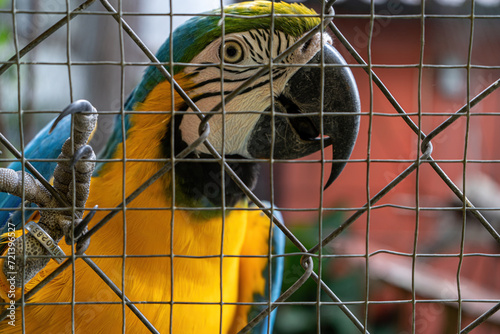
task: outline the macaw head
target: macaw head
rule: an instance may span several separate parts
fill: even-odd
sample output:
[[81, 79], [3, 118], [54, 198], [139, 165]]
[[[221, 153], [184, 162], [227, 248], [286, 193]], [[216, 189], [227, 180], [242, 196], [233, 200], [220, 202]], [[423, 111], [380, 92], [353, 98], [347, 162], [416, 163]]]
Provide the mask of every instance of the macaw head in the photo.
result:
[[[241, 159], [294, 159], [303, 157], [331, 145], [334, 159], [344, 160], [333, 165], [328, 185], [339, 175], [352, 151], [358, 133], [360, 105], [356, 83], [345, 61], [332, 45], [332, 38], [326, 33], [318, 32], [278, 64], [272, 64], [270, 72], [261, 76], [234, 98], [224, 105], [224, 113], [216, 113], [210, 120], [210, 132], [208, 140], [219, 152], [227, 157]], [[276, 3], [265, 1], [237, 3], [223, 8], [223, 19], [220, 10], [215, 10], [187, 21], [173, 33], [173, 39], [166, 41], [157, 54], [158, 60], [168, 63], [173, 55], [174, 66], [165, 65], [202, 112], [209, 112], [221, 102], [222, 97], [228, 95], [264, 66], [270, 66], [271, 61], [321, 22], [316, 13], [300, 4]], [[170, 153], [173, 146], [177, 153], [198, 138], [200, 119], [182, 100], [175, 104], [177, 110], [186, 112], [175, 115], [171, 132], [165, 135], [165, 152]], [[171, 92], [169, 85], [168, 92], [160, 92], [159, 88], [165, 78], [156, 67], [149, 67], [142, 81], [129, 98], [126, 108], [136, 110], [148, 105], [159, 106]], [[180, 174], [187, 170], [186, 179], [195, 179], [198, 174], [207, 174], [207, 164], [202, 163], [188, 168], [175, 168]], [[237, 172], [250, 187], [255, 181], [253, 165], [239, 164]], [[211, 154], [204, 145], [199, 145], [191, 157], [212, 158]], [[190, 192], [199, 185], [199, 180], [185, 181], [186, 192]], [[164, 110], [171, 110], [172, 100], [168, 99]], [[220, 166], [215, 162], [215, 170], [220, 171]], [[170, 137], [175, 139], [175, 144], [171, 145]], [[226, 193], [231, 185], [227, 180]]]

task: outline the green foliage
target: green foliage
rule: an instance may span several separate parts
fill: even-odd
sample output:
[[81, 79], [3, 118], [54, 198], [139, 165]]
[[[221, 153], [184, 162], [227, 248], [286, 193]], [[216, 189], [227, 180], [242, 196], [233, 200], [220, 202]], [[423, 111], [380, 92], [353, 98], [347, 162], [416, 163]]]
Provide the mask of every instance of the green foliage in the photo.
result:
[[[297, 290], [288, 301], [293, 302], [309, 302], [308, 305], [285, 305], [279, 307], [275, 329], [275, 333], [302, 334], [317, 332], [318, 306], [310, 302], [317, 302], [318, 286], [313, 279], [309, 278], [302, 287]], [[362, 273], [351, 272], [341, 275], [332, 274], [332, 268], [337, 260], [326, 257], [321, 260], [323, 281], [333, 290], [342, 301], [364, 300], [364, 277]], [[352, 323], [336, 305], [323, 305], [319, 308], [321, 332], [328, 333], [354, 333], [358, 331]], [[286, 256], [285, 261], [285, 270], [282, 292], [287, 289], [303, 274], [304, 270], [300, 265], [300, 256]], [[310, 248], [317, 244], [319, 239], [319, 225], [296, 226], [291, 227], [292, 232], [297, 236], [306, 247]], [[327, 235], [342, 223], [344, 216], [340, 211], [323, 219], [323, 226], [322, 237]], [[352, 312], [360, 318], [363, 314], [362, 305], [348, 306]], [[297, 252], [296, 246], [288, 242], [285, 253], [292, 253]], [[320, 294], [320, 300], [324, 302], [333, 302], [321, 289]], [[313, 259], [315, 271], [318, 272], [319, 260], [315, 258]], [[322, 254], [327, 255], [332, 253], [326, 246]]]
[[[287, 301], [301, 303], [303, 304], [282, 305], [278, 309], [274, 331], [275, 334], [308, 334], [318, 332], [318, 321], [321, 333], [336, 334], [361, 333], [352, 322], [337, 305], [321, 305], [318, 309], [317, 298], [319, 292], [321, 302], [333, 303], [333, 301], [323, 290], [319, 290], [315, 281], [310, 277]], [[324, 282], [362, 323], [365, 315], [363, 303], [358, 302], [365, 300], [365, 271], [356, 266], [352, 266], [352, 261], [348, 258], [334, 258], [326, 256], [334, 254], [331, 245], [327, 245], [322, 251], [321, 266], [322, 278]], [[285, 256], [285, 264], [282, 291], [286, 291], [305, 272], [300, 263], [301, 256]], [[309, 223], [302, 225], [289, 227], [293, 234], [309, 249], [315, 246], [319, 241], [319, 225]], [[368, 328], [372, 333], [383, 334], [393, 334], [400, 333], [397, 321], [387, 321], [368, 317]], [[334, 230], [346, 219], [342, 212], [337, 212], [324, 218], [322, 222], [322, 239]], [[286, 254], [297, 252], [297, 248], [289, 241], [285, 250]], [[319, 271], [319, 262], [318, 258], [313, 258], [315, 273]], [[331, 242], [333, 243], [349, 234], [348, 229]], [[356, 300], [356, 304], [348, 304]]]
[[[1, 52], [3, 46], [7, 44], [9, 44], [12, 39], [10, 26], [6, 25], [3, 21], [4, 20], [0, 20], [0, 50]], [[8, 0], [0, 0], [0, 9], [6, 8], [8, 4]]]
[[4, 44], [10, 43], [9, 42], [11, 38], [11, 34], [10, 29], [5, 28], [7, 27], [0, 26], [0, 46]]

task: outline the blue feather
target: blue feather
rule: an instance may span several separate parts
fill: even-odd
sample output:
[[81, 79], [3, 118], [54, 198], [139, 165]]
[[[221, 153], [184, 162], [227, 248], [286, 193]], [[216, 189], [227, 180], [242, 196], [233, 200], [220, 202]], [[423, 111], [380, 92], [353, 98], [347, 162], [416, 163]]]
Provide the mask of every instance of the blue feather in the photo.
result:
[[[269, 292], [269, 282], [268, 267], [263, 274], [266, 279], [266, 284], [265, 295], [255, 295], [254, 298], [256, 302], [266, 302], [270, 299], [273, 303], [281, 294], [281, 288], [283, 279], [284, 265], [284, 257], [280, 256], [281, 257], [274, 257], [272, 263], [271, 288], [271, 292]], [[272, 245], [272, 255], [283, 255], [285, 251], [285, 241], [286, 239], [284, 234], [277, 226], [273, 226]], [[270, 325], [269, 333], [272, 333], [277, 312], [276, 308], [271, 314], [270, 319], [267, 317], [258, 324], [251, 332], [255, 334], [268, 334], [268, 325]], [[267, 307], [264, 305], [253, 306], [250, 311], [248, 320], [250, 320]], [[282, 215], [279, 211], [275, 210], [273, 212], [276, 217], [284, 225], [284, 221]], [[270, 206], [269, 202], [263, 202], [266, 207]]]

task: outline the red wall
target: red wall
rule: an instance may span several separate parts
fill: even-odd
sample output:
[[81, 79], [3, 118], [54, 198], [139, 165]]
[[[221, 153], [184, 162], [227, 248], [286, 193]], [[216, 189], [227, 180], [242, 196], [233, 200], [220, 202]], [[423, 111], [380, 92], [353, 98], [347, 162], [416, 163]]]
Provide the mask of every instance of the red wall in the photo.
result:
[[[373, 84], [373, 100], [370, 99], [370, 84], [366, 72], [359, 68], [352, 68], [359, 87], [363, 115], [358, 139], [352, 157], [341, 175], [324, 194], [323, 204], [325, 209], [361, 207], [416, 159], [418, 151], [417, 137], [398, 114], [377, 87]], [[419, 19], [376, 21], [372, 46], [372, 63], [377, 67], [374, 71], [407, 113], [419, 113], [419, 69], [422, 27]], [[370, 252], [382, 249], [409, 253], [413, 252], [417, 215], [415, 209], [417, 199], [416, 172], [414, 172], [378, 202], [369, 215], [363, 214], [343, 235], [351, 235], [365, 241], [369, 221]], [[447, 253], [457, 254], [460, 250], [462, 219], [460, 215], [433, 209], [440, 207], [449, 207], [455, 197], [449, 188], [428, 164], [423, 164], [419, 170], [418, 203], [420, 208], [417, 249], [419, 253]], [[320, 203], [320, 163], [285, 163], [275, 169], [275, 184], [278, 190], [277, 203], [283, 209], [288, 224], [318, 224], [318, 207]], [[434, 68], [423, 68], [421, 85], [420, 110], [424, 115], [420, 117], [421, 128], [427, 134], [467, 102], [467, 72], [465, 68], [455, 70]], [[468, 162], [466, 168], [467, 176], [484, 172], [500, 183], [499, 155], [500, 123], [500, 92], [495, 92], [473, 109], [469, 126], [467, 159], [477, 160], [497, 160], [497, 162]], [[424, 63], [437, 65], [452, 62], [463, 65], [467, 63], [470, 25], [468, 20], [427, 19], [425, 27]], [[454, 182], [462, 179], [467, 120], [463, 117], [434, 139], [432, 158], [440, 160], [439, 165]], [[498, 23], [486, 20], [476, 20], [472, 57], [472, 65], [500, 66], [500, 28]], [[490, 298], [499, 298], [500, 282], [490, 273], [500, 271], [497, 258], [475, 257], [465, 259], [461, 272], [461, 278], [470, 279], [478, 285], [495, 292]], [[367, 41], [365, 32], [369, 27], [369, 20], [335, 19], [336, 24], [363, 57], [367, 60]], [[474, 219], [468, 219], [468, 231], [477, 229], [482, 241], [478, 241], [467, 235], [465, 251], [498, 253], [499, 249], [496, 243]], [[500, 77], [499, 69], [472, 69], [470, 73], [470, 94], [471, 98]], [[423, 261], [455, 283], [459, 258], [440, 257]], [[437, 318], [426, 333], [440, 333], [446, 321]], [[337, 40], [335, 45], [350, 64], [357, 64]], [[446, 94], [440, 82], [449, 79], [455, 94]], [[319, 153], [302, 160], [320, 159]], [[371, 137], [369, 133], [371, 104], [373, 103], [371, 122]], [[286, 211], [287, 208], [316, 210]], [[328, 177], [329, 164], [325, 168], [325, 181]], [[418, 124], [419, 116], [413, 115], [412, 120]], [[328, 160], [331, 154], [327, 149], [325, 156]], [[347, 211], [346, 218], [355, 211]], [[366, 163], [368, 152], [371, 162]], [[381, 64], [393, 67], [380, 68]]]

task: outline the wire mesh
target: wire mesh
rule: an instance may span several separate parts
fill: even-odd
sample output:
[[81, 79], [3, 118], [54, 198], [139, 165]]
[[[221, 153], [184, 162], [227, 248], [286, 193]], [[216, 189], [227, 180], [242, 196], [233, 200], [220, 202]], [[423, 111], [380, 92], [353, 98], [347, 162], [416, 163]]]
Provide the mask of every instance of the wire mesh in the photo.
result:
[[[267, 309], [249, 321], [243, 332], [248, 331], [279, 305], [289, 316], [299, 307], [310, 307], [315, 310], [306, 316], [313, 319], [305, 332], [331, 332], [326, 323], [332, 307], [341, 310], [350, 324], [343, 328], [334, 326], [338, 332], [379, 332], [382, 325], [391, 326], [394, 332], [444, 332], [468, 333], [474, 330], [493, 333], [499, 326], [495, 314], [500, 306], [497, 284], [487, 284], [484, 290], [479, 289], [483, 278], [470, 275], [471, 261], [484, 261], [488, 269], [471, 266], [478, 275], [484, 277], [497, 270], [499, 236], [495, 222], [498, 203], [473, 199], [474, 191], [491, 198], [499, 194], [488, 192], [494, 182], [489, 179], [486, 184], [468, 179], [476, 172], [489, 172], [491, 178], [497, 177], [498, 150], [484, 147], [498, 116], [498, 93], [500, 65], [485, 58], [478, 61], [474, 54], [485, 50], [475, 48], [475, 40], [481, 38], [475, 30], [485, 21], [497, 24], [500, 17], [497, 8], [486, 12], [481, 1], [466, 2], [456, 14], [429, 13], [433, 3], [417, 2], [405, 13], [401, 3], [389, 1], [383, 10], [373, 1], [365, 5], [368, 13], [351, 13], [336, 13], [334, 20], [329, 11], [333, 0], [319, 7], [320, 18], [335, 38], [334, 45], [343, 52], [358, 81], [363, 98], [362, 129], [357, 149], [345, 168], [354, 170], [339, 182], [354, 185], [335, 188], [338, 192], [346, 191], [345, 198], [358, 192], [365, 201], [357, 206], [330, 203], [322, 188], [327, 161], [324, 146], [319, 157], [301, 161], [268, 161], [270, 203], [277, 203], [276, 168], [290, 178], [296, 177], [279, 166], [318, 165], [317, 205], [313, 207], [286, 205], [278, 209], [287, 215], [315, 213], [318, 227], [312, 242], [304, 242], [305, 235], [276, 219], [274, 205], [266, 205], [239, 178], [230, 164], [244, 162], [224, 155], [224, 144], [220, 154], [207, 140], [210, 130], [207, 123], [217, 113], [228, 116], [223, 107], [261, 76], [272, 72], [273, 67], [324, 27], [319, 26], [302, 38], [290, 49], [273, 60], [230, 94], [221, 96], [221, 102], [209, 112], [201, 111], [170, 74], [177, 63], [160, 63], [128, 21], [140, 16], [169, 18], [171, 37], [174, 17], [194, 15], [174, 12], [172, 2], [168, 13], [124, 12], [125, 0], [113, 5], [107, 0], [81, 2], [74, 10], [69, 1], [63, 1], [57, 9], [39, 6], [34, 9], [20, 9], [22, 2], [13, 0], [0, 9], [0, 14], [12, 21], [14, 56], [0, 63], [0, 79], [10, 67], [17, 71], [17, 108], [0, 110], [0, 116], [18, 116], [18, 122], [10, 133], [18, 133], [20, 147], [25, 147], [25, 116], [40, 112], [31, 106], [24, 108], [21, 68], [40, 65], [63, 66], [67, 68], [70, 102], [74, 96], [75, 66], [111, 65], [120, 67], [118, 108], [101, 114], [128, 114], [124, 107], [128, 84], [126, 68], [153, 64], [172, 84], [172, 88], [201, 119], [200, 137], [180, 154], [163, 159], [164, 166], [129, 196], [125, 191], [126, 162], [136, 161], [127, 157], [127, 147], [123, 141], [123, 166], [122, 203], [115, 208], [101, 208], [97, 211], [110, 211], [83, 238], [88, 239], [117, 214], [137, 210], [198, 210], [175, 206], [175, 188], [171, 207], [153, 208], [128, 207], [130, 203], [159, 178], [168, 173], [175, 177], [175, 165], [200, 145], [204, 145], [221, 167], [220, 176], [226, 173], [257, 206], [282, 230], [294, 248], [283, 256], [292, 264], [285, 273], [285, 283], [289, 286], [276, 301], [266, 300]], [[74, 61], [71, 46], [74, 42], [72, 20], [80, 15], [101, 16], [107, 20], [114, 19], [119, 32], [119, 61]], [[131, 310], [150, 332], [156, 332], [155, 323], [143, 315], [137, 305], [159, 302], [127, 299], [125, 278], [117, 285], [94, 263], [93, 258], [122, 258], [121, 275], [126, 276], [126, 259], [136, 257], [127, 253], [127, 238], [131, 237], [124, 232], [122, 256], [73, 254], [51, 274], [18, 300], [24, 325], [25, 308], [32, 304], [29, 299], [59, 274], [71, 266], [74, 290], [76, 263], [81, 257], [112, 290], [119, 297], [122, 308], [122, 332], [127, 331], [127, 308]], [[428, 49], [434, 47], [426, 30], [439, 31], [434, 25], [451, 20], [467, 22], [465, 31], [457, 24], [466, 55], [464, 64], [452, 59], [428, 61]], [[395, 36], [385, 33], [399, 27], [397, 22], [416, 20], [418, 45], [409, 51], [417, 55], [411, 64], [390, 60], [380, 63], [379, 45]], [[406, 135], [405, 155], [394, 158], [390, 153], [379, 159], [377, 136], [381, 135], [381, 121], [409, 129], [414, 135]], [[19, 21], [22, 15], [57, 15], [62, 18], [21, 48], [19, 40]], [[341, 261], [346, 260], [361, 273], [361, 283], [350, 287], [351, 296], [339, 298], [336, 293], [345, 295], [336, 282], [327, 277], [331, 264], [325, 261], [340, 261], [332, 268], [342, 269]], [[24, 60], [36, 46], [50, 41], [50, 36], [65, 31], [64, 61]], [[393, 70], [416, 70], [408, 89], [415, 95], [414, 101], [401, 103], [397, 96], [407, 97], [391, 81]], [[23, 149], [18, 153], [3, 134], [0, 141], [14, 157], [0, 162], [23, 161], [24, 167], [36, 176], [36, 169], [25, 161]], [[129, 62], [125, 50], [125, 38], [130, 38], [148, 60]], [[71, 326], [67, 332], [74, 332], [76, 306], [85, 302], [76, 301], [75, 290], [69, 303], [39, 303], [35, 305], [71, 305]], [[442, 182], [455, 197], [445, 203], [443, 191], [438, 188], [436, 198], [426, 198], [436, 182]], [[443, 225], [428, 219], [427, 214], [450, 215], [458, 211], [460, 216]], [[446, 95], [454, 103], [428, 104], [430, 93]], [[399, 200], [389, 195], [405, 184], [412, 199]], [[326, 231], [328, 214], [346, 213], [330, 231]], [[384, 239], [397, 237], [397, 226], [403, 227], [405, 247]], [[169, 253], [141, 255], [137, 258], [158, 257], [190, 257], [174, 254], [172, 239]], [[311, 281], [315, 282], [314, 295], [311, 300], [299, 294]], [[442, 151], [450, 148], [444, 135], [458, 142], [459, 153]], [[447, 238], [459, 244], [453, 248], [440, 248]], [[390, 221], [378, 235], [376, 231], [384, 218]], [[396, 45], [386, 44], [395, 56], [401, 55]], [[479, 241], [468, 244], [479, 225]], [[442, 278], [442, 273], [455, 275], [453, 284]], [[219, 259], [228, 258], [221, 240]], [[173, 318], [173, 305], [186, 303], [171, 300], [169, 318]], [[338, 27], [337, 20], [350, 34], [346, 38]], [[237, 210], [227, 206], [223, 195], [221, 210]], [[288, 189], [282, 194], [286, 197], [299, 196]], [[398, 166], [384, 173], [383, 164]], [[395, 309], [410, 305], [409, 314]], [[381, 112], [379, 91], [386, 101]], [[123, 213], [123, 231], [130, 224]], [[221, 265], [220, 296], [222, 301], [223, 282]], [[405, 217], [394, 215], [390, 210], [407, 213]], [[467, 74], [448, 78], [456, 70]], [[491, 149], [486, 158], [476, 152]], [[434, 239], [434, 246], [424, 243], [426, 238]], [[176, 227], [172, 213], [171, 236]], [[460, 232], [448, 234], [443, 230], [456, 229]], [[125, 118], [122, 117], [121, 131], [125, 132]], [[274, 256], [270, 253], [267, 260], [272, 265]], [[449, 269], [436, 274], [441, 265]], [[287, 327], [278, 322], [276, 331]], [[402, 325], [404, 315], [411, 319]], [[224, 313], [220, 301], [220, 320]], [[9, 313], [8, 309], [1, 314], [4, 319]], [[114, 303], [102, 300], [97, 305]], [[411, 219], [414, 227], [406, 226]], [[430, 221], [439, 227], [429, 227]], [[72, 206], [62, 201], [63, 207]], [[483, 133], [485, 138], [475, 139]], [[173, 100], [171, 110], [176, 110]]]

